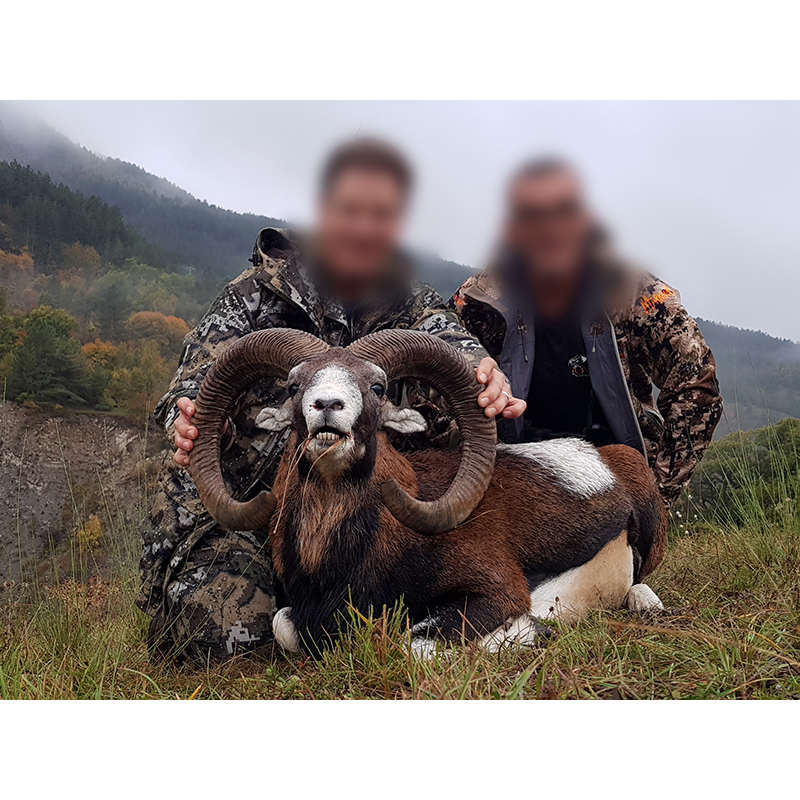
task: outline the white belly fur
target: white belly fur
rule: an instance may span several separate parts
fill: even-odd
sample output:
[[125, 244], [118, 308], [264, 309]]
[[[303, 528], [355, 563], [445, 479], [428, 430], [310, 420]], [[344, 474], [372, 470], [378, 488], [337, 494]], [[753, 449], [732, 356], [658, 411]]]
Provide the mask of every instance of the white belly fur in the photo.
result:
[[627, 541], [627, 530], [610, 542], [589, 562], [559, 575], [538, 586], [531, 594], [531, 614], [541, 619], [554, 618], [567, 622], [573, 622], [584, 616], [592, 609], [618, 609], [625, 605], [626, 597], [633, 583], [633, 553]]

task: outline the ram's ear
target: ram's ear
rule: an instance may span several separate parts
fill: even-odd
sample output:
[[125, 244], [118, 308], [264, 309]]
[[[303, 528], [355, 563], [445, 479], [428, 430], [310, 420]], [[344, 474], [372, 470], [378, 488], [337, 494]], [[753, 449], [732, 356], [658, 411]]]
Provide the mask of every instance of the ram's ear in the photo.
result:
[[283, 430], [291, 425], [293, 418], [293, 405], [291, 400], [287, 400], [282, 406], [274, 407], [266, 407], [261, 410], [255, 420], [255, 425], [260, 428], [265, 430], [277, 432]]
[[423, 416], [418, 412], [410, 408], [399, 408], [388, 401], [383, 404], [382, 413], [382, 427], [389, 428], [404, 434], [420, 433], [427, 431], [427, 424]]

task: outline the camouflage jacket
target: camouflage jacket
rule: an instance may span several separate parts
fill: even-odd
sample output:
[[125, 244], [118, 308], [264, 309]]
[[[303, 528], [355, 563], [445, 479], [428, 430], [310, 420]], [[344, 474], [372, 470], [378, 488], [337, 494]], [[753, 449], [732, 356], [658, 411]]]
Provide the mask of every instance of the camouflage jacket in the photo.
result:
[[[333, 346], [345, 346], [369, 333], [386, 328], [422, 329], [447, 341], [477, 365], [486, 354], [476, 338], [463, 329], [454, 313], [446, 308], [442, 299], [430, 286], [410, 279], [410, 264], [399, 254], [395, 277], [369, 305], [358, 306], [348, 315], [342, 305], [317, 289], [300, 254], [298, 238], [289, 231], [265, 228], [257, 237], [252, 260], [254, 266], [225, 287], [196, 328], [186, 337], [180, 363], [169, 390], [156, 407], [155, 418], [169, 433], [178, 413], [176, 402], [181, 397], [196, 397], [206, 372], [224, 349], [249, 332], [272, 327], [288, 327], [309, 332]], [[223, 467], [236, 490], [242, 491], [241, 481], [265, 480], [276, 469], [285, 437], [256, 429], [254, 419], [264, 406], [282, 404], [289, 396], [281, 382], [266, 381], [251, 388], [239, 404], [224, 446]], [[453, 434], [450, 417], [415, 386], [407, 384], [390, 386], [390, 396], [395, 402], [413, 405], [424, 414], [431, 427], [425, 443], [448, 444]]]
[[[223, 350], [249, 332], [272, 327], [289, 327], [310, 332], [332, 345], [345, 346], [364, 335], [387, 327], [424, 330], [445, 340], [476, 365], [487, 354], [475, 337], [463, 330], [453, 312], [446, 309], [440, 296], [430, 286], [410, 280], [410, 265], [400, 256], [391, 285], [368, 305], [357, 307], [348, 315], [343, 307], [316, 287], [300, 254], [298, 239], [288, 231], [267, 228], [258, 235], [253, 255], [253, 267], [228, 284], [195, 329], [187, 335], [178, 369], [169, 388], [155, 410], [155, 418], [171, 437], [179, 397], [196, 397], [206, 373]], [[157, 491], [142, 530], [144, 545], [141, 562], [142, 584], [138, 606], [152, 614], [160, 613], [171, 581], [204, 538], [220, 533], [203, 507], [188, 470], [175, 464], [170, 455], [165, 459]], [[255, 384], [241, 400], [231, 418], [221, 456], [222, 469], [229, 491], [238, 500], [248, 499], [261, 489], [271, 487], [289, 432], [273, 433], [258, 428], [254, 422], [263, 406], [282, 404], [290, 395], [282, 382], [270, 380]], [[395, 446], [408, 449], [429, 446], [447, 446], [457, 443], [458, 432], [442, 401], [414, 382], [393, 382], [386, 393], [395, 403], [411, 405], [427, 418], [429, 433], [394, 439]]]
[[[683, 490], [709, 444], [722, 411], [714, 358], [698, 327], [682, 305], [677, 291], [652, 275], [626, 265], [609, 252], [598, 250], [591, 260], [589, 288], [583, 302], [582, 329], [592, 387], [616, 440], [634, 447], [647, 456], [665, 502], [669, 505]], [[506, 260], [467, 280], [449, 301], [467, 330], [476, 335], [505, 372], [516, 397], [528, 398], [535, 348], [533, 318], [527, 292], [513, 289], [520, 285], [519, 269]], [[501, 422], [500, 438], [512, 442], [522, 440], [523, 420]], [[660, 390], [655, 403], [653, 385]]]

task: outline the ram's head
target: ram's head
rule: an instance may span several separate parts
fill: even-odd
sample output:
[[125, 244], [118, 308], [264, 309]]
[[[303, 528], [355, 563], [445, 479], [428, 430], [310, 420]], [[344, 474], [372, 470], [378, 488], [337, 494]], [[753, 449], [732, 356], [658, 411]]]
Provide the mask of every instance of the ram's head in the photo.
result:
[[225, 422], [237, 400], [252, 383], [267, 377], [287, 380], [291, 397], [282, 407], [263, 409], [256, 422], [264, 429], [281, 430], [292, 425], [302, 445], [303, 457], [312, 461], [328, 480], [336, 480], [356, 465], [368, 475], [374, 465], [378, 431], [386, 426], [407, 434], [425, 429], [425, 421], [416, 411], [396, 407], [385, 397], [388, 381], [404, 378], [419, 379], [445, 396], [461, 431], [463, 443], [459, 470], [449, 490], [438, 500], [423, 502], [409, 496], [394, 479], [381, 485], [384, 502], [395, 517], [408, 526], [423, 533], [438, 533], [460, 525], [481, 499], [488, 485], [494, 464], [496, 438], [494, 421], [486, 418], [477, 403], [479, 388], [468, 362], [450, 346], [425, 332], [381, 331], [357, 341], [347, 348], [331, 348], [310, 334], [288, 329], [275, 329], [249, 334], [226, 351], [209, 371], [197, 399], [195, 420], [199, 433], [191, 457], [191, 470], [200, 496], [209, 513], [225, 528], [251, 530], [265, 527], [275, 507], [275, 498], [267, 491], [244, 503], [232, 499], [225, 486], [220, 467], [220, 436]]
[[331, 480], [336, 480], [349, 470], [359, 466], [361, 474], [374, 464], [377, 443], [376, 434], [380, 428], [389, 428], [408, 435], [426, 430], [426, 423], [422, 415], [410, 408], [398, 408], [386, 398], [388, 376], [382, 368], [346, 350], [336, 348], [300, 364], [289, 372], [287, 383], [291, 399], [282, 407], [263, 409], [255, 423], [265, 430], [279, 431], [292, 426], [302, 444], [301, 457], [313, 463], [317, 472]]

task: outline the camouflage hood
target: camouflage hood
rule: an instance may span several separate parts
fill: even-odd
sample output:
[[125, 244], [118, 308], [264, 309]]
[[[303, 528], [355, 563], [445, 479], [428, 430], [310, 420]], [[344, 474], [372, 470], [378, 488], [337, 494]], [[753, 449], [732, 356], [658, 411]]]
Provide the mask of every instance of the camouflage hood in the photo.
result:
[[258, 233], [250, 261], [254, 266], [253, 272], [258, 272], [261, 283], [308, 315], [321, 332], [326, 328], [325, 319], [334, 321], [340, 325], [352, 324], [357, 320], [363, 323], [380, 317], [398, 304], [398, 300], [407, 300], [410, 291], [412, 295], [432, 291], [430, 287], [415, 280], [415, 266], [412, 256], [401, 250], [396, 251], [386, 266], [382, 281], [368, 305], [359, 306], [348, 314], [345, 308], [330, 292], [326, 291], [320, 275], [314, 271], [316, 245], [313, 236], [286, 229], [266, 228]]

